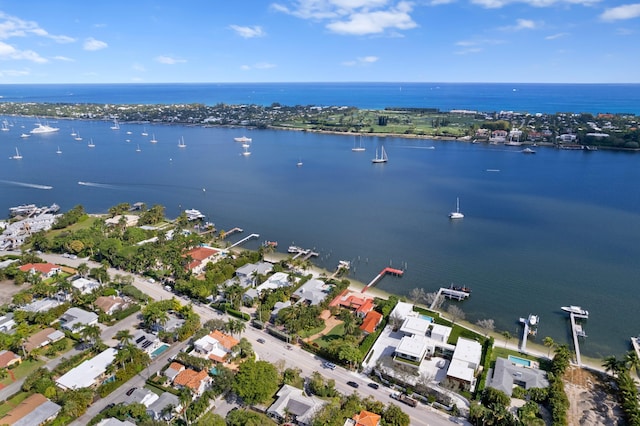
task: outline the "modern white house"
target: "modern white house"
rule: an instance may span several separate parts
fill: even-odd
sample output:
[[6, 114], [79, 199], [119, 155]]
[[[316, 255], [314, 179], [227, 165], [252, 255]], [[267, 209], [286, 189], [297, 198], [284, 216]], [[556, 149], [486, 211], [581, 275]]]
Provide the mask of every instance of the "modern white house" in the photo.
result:
[[290, 297], [298, 303], [302, 303], [311, 306], [321, 304], [331, 291], [332, 286], [318, 279], [312, 278], [299, 287]]
[[87, 388], [99, 384], [109, 364], [111, 364], [115, 358], [117, 350], [113, 348], [108, 348], [91, 359], [85, 361], [56, 380], [57, 385], [64, 390]]
[[71, 282], [72, 287], [77, 290], [82, 294], [87, 294], [91, 293], [101, 287], [101, 284], [97, 281], [81, 277], [76, 279]]
[[252, 300], [260, 296], [264, 291], [283, 287], [287, 287], [291, 285], [291, 283], [289, 280], [289, 274], [282, 272], [277, 272], [272, 275], [264, 282], [258, 286], [250, 289], [243, 294], [243, 299], [248, 300]]
[[225, 362], [235, 346], [240, 342], [231, 336], [221, 332], [218, 330], [214, 330], [209, 334], [202, 337], [194, 342], [194, 349], [192, 353], [194, 355], [206, 358], [216, 362]]
[[475, 375], [480, 364], [482, 353], [482, 348], [481, 344], [473, 340], [459, 337], [447, 373], [448, 378], [459, 382], [466, 386], [472, 391], [475, 387]]

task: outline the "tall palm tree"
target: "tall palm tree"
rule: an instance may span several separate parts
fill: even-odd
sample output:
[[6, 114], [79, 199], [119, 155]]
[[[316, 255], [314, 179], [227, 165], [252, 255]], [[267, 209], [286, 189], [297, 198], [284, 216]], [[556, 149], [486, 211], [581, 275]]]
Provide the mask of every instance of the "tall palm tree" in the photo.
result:
[[100, 326], [93, 324], [95, 325], [86, 325], [81, 331], [81, 335], [83, 339], [89, 341], [93, 347], [100, 339], [101, 331]]
[[620, 363], [617, 359], [615, 355], [610, 355], [605, 358], [603, 363], [602, 365], [605, 369], [605, 371], [609, 372], [609, 371], [616, 375], [619, 373]]
[[115, 334], [115, 338], [120, 342], [120, 346], [123, 347], [130, 343], [134, 337], [129, 329], [122, 329], [124, 330], [120, 330]]
[[550, 352], [556, 344], [552, 337], [546, 336], [543, 340], [544, 347], [545, 346], [549, 348], [547, 358], [549, 358], [550, 354]]
[[640, 366], [640, 360], [635, 350], [632, 350], [625, 353], [624, 357], [624, 361], [627, 368], [631, 371], [631, 370], [635, 370], [637, 371]]

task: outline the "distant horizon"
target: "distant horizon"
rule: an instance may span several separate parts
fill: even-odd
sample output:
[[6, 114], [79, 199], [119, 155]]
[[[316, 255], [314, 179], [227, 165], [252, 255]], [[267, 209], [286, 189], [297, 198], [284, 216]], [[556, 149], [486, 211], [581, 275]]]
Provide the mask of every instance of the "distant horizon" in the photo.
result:
[[343, 81], [204, 81], [182, 82], [159, 81], [157, 82], [97, 82], [93, 83], [89, 82], [77, 83], [62, 82], [48, 83], [0, 83], [0, 87], [5, 86], [28, 85], [154, 85], [163, 84], [170, 85], [193, 84], [244, 84], [248, 85], [255, 84], [344, 84], [352, 85], [357, 84], [470, 84], [523, 85], [640, 85], [640, 82], [573, 82], [569, 83], [565, 82], [497, 82], [475, 81], [395, 81], [391, 80], [385, 81], [348, 81]]

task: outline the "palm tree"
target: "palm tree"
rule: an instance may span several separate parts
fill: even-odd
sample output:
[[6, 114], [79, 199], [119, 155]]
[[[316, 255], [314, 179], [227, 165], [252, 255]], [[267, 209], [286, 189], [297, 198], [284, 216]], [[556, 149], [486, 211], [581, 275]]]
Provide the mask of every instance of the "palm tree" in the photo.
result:
[[86, 275], [89, 271], [89, 266], [86, 264], [88, 263], [82, 262], [84, 263], [80, 263], [77, 268], [76, 268], [79, 275], [83, 277], [86, 277]]
[[630, 371], [633, 370], [637, 370], [640, 366], [640, 360], [635, 350], [632, 350], [625, 353], [624, 357], [624, 361], [626, 366]]
[[507, 343], [512, 337], [512, 336], [509, 331], [504, 331], [501, 333], [505, 340], [505, 349], [507, 345]]
[[556, 344], [554, 340], [550, 337], [548, 336], [544, 338], [543, 341], [544, 346], [548, 347], [549, 348], [547, 358], [549, 358], [550, 354], [550, 352], [552, 349]]
[[99, 326], [94, 324], [95, 325], [88, 325], [84, 327], [81, 331], [81, 335], [83, 339], [89, 341], [93, 347], [96, 343], [100, 340], [101, 330]]
[[119, 340], [121, 348], [122, 347], [123, 347], [130, 343], [133, 338], [133, 336], [130, 330], [128, 329], [122, 329], [124, 330], [120, 330], [115, 334], [115, 338]]
[[619, 373], [620, 369], [620, 363], [617, 359], [615, 355], [610, 355], [604, 359], [604, 361], [602, 365], [605, 369], [605, 371], [609, 372], [609, 371], [616, 375]]

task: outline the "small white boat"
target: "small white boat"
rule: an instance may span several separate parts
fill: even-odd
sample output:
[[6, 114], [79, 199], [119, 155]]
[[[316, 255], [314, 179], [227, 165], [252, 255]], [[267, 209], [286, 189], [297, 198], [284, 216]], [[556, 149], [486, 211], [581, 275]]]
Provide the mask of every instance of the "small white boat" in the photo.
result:
[[528, 318], [528, 323], [530, 327], [536, 327], [539, 322], [539, 317], [538, 315], [530, 314]]
[[528, 147], [526, 148], [525, 148], [520, 152], [527, 154], [535, 154], [536, 152], [536, 151]]
[[248, 150], [249, 146], [248, 144], [243, 144], [244, 150], [242, 153], [243, 156], [247, 156], [251, 155], [251, 152]]
[[386, 163], [388, 160], [388, 158], [383, 145], [382, 145], [380, 157], [379, 155], [378, 157], [378, 151], [376, 148], [376, 156], [372, 161], [373, 164]]
[[233, 139], [237, 142], [247, 143], [248, 142], [252, 142], [252, 139], [245, 136], [241, 136], [243, 137], [237, 137]]
[[133, 133], [131, 131], [127, 131], [126, 133], [127, 135], [131, 135]]
[[22, 133], [21, 136], [21, 138], [29, 138], [31, 135], [30, 134]]
[[8, 123], [5, 119], [2, 123], [1, 130], [4, 131], [8, 131], [10, 130], [8, 124]]
[[37, 127], [31, 130], [30, 133], [33, 134], [40, 134], [51, 133], [59, 131], [59, 128], [55, 128], [48, 125], [44, 125], [40, 123], [35, 124]]
[[62, 152], [59, 147], [59, 145], [56, 152], [57, 154], [61, 154]]
[[82, 141], [83, 139], [80, 135], [80, 134], [81, 133], [77, 132], [75, 137], [73, 138], [77, 141]]
[[69, 134], [73, 137], [75, 137], [77, 134], [73, 128], [72, 127], [72, 132]]
[[155, 137], [155, 133], [153, 136], [152, 134], [152, 140], [151, 138], [150, 143], [157, 143], [157, 141]]
[[302, 163], [301, 159], [297, 162], [296, 166], [297, 164], [297, 167], [302, 167], [303, 165], [303, 161]]
[[16, 154], [14, 156], [10, 157], [15, 160], [18, 160], [23, 158], [20, 154], [17, 147], [16, 148]]
[[589, 313], [588, 311], [581, 308], [580, 306], [571, 305], [569, 306], [562, 306], [561, 309], [566, 312], [588, 317]]
[[136, 152], [141, 152], [140, 146], [138, 145], [136, 149]]
[[186, 146], [185, 142], [184, 141], [184, 137], [181, 137], [179, 140], [178, 147], [183, 148], [187, 147]]
[[460, 219], [464, 218], [464, 214], [460, 212], [459, 205], [459, 198], [457, 198], [456, 207], [456, 211], [450, 213], [449, 216], [450, 219]]
[[113, 130], [119, 130], [120, 128], [119, 124], [117, 120], [118, 119], [114, 119], [114, 123], [113, 126], [109, 127]]
[[94, 148], [95, 146], [95, 145], [92, 139], [91, 138], [88, 144], [89, 149], [90, 148]]
[[148, 136], [148, 131], [147, 133], [146, 128], [144, 128], [142, 133], [140, 134], [143, 136]]

